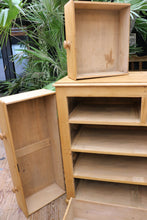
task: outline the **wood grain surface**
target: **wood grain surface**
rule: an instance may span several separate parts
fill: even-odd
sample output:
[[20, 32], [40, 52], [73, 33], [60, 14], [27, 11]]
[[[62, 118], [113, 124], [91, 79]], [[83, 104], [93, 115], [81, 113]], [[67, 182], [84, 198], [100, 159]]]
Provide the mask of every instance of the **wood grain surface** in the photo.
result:
[[[0, 141], [0, 220], [26, 220], [27, 218], [24, 215], [20, 208], [18, 207], [15, 195], [12, 191], [13, 186], [10, 173], [3, 143], [4, 142]], [[52, 202], [38, 211], [36, 212], [28, 218], [28, 220], [61, 220], [63, 217], [66, 208], [65, 195], [63, 195], [63, 196]]]

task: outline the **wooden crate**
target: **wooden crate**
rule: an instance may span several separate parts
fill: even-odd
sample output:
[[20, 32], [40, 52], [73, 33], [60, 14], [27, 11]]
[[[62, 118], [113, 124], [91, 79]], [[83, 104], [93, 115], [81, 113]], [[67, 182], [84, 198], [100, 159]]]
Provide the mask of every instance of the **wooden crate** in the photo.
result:
[[70, 199], [66, 212], [64, 216], [63, 220], [88, 220], [99, 220], [97, 219], [104, 220], [132, 220], [130, 219], [137, 220], [145, 220], [147, 217], [147, 211], [143, 209], [137, 209], [129, 207], [112, 205], [105, 204], [92, 202], [74, 199]]
[[65, 6], [65, 17], [66, 37], [66, 41], [64, 42], [64, 46], [67, 50], [67, 57], [68, 75], [72, 80], [97, 77], [102, 77], [118, 75], [123, 75], [128, 73], [129, 51], [129, 40], [130, 8], [130, 4], [116, 3], [96, 2], [76, 1], [70, 0]]
[[1, 131], [0, 138], [3, 139], [14, 186], [13, 192], [16, 192], [17, 201], [26, 216], [27, 216], [34, 212], [58, 197], [65, 193], [64, 182], [59, 138], [56, 105], [55, 92], [50, 91], [43, 89], [5, 97], [0, 99], [0, 121]]

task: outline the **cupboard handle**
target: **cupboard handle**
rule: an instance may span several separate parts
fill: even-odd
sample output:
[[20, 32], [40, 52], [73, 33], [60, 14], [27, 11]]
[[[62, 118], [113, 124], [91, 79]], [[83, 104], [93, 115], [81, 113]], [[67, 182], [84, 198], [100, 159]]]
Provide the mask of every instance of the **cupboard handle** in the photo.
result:
[[69, 50], [71, 45], [70, 41], [64, 41], [63, 45], [65, 49], [69, 48]]
[[6, 139], [6, 135], [1, 133], [0, 134], [0, 138], [1, 140]]
[[18, 190], [15, 186], [12, 190], [13, 194], [14, 193], [18, 192]]

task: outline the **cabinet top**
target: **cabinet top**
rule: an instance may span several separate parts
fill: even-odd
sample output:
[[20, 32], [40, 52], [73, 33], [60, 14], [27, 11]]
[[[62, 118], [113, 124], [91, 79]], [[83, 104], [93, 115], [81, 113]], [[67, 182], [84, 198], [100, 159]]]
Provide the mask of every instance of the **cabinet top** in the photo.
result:
[[147, 86], [147, 71], [132, 71], [134, 72], [129, 72], [129, 74], [128, 75], [118, 76], [108, 77], [98, 78], [88, 79], [76, 80], [76, 81], [71, 79], [67, 76], [61, 79], [54, 84], [55, 87], [61, 87], [78, 86], [115, 86]]

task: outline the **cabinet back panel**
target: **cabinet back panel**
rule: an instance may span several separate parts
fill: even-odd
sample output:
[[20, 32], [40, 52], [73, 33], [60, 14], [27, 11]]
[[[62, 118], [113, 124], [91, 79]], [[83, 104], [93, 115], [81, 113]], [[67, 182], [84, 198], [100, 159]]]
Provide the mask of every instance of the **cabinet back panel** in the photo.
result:
[[48, 129], [47, 119], [44, 98], [40, 98], [32, 100], [31, 100], [14, 104], [8, 105], [8, 112], [10, 123], [13, 138], [15, 149], [19, 149], [20, 148], [40, 141], [48, 137], [49, 136]]
[[118, 71], [119, 47], [119, 11], [91, 10], [84, 10], [76, 9], [76, 43], [77, 65], [77, 70], [78, 74], [103, 72], [114, 71]]
[[18, 162], [19, 166], [20, 174], [24, 191], [25, 197], [27, 197], [42, 189], [55, 182], [54, 177], [53, 163], [52, 158], [51, 147], [49, 146], [47, 147], [27, 155], [18, 158]]

